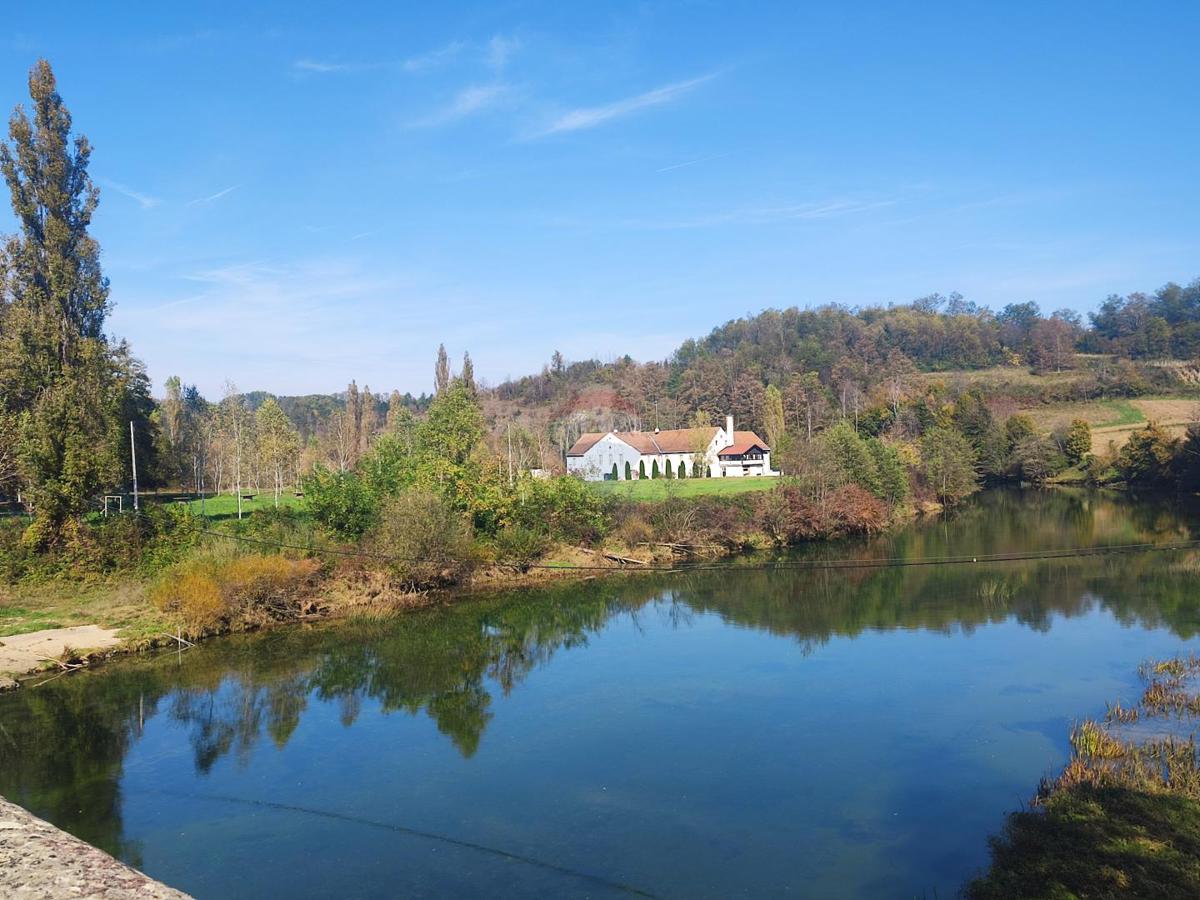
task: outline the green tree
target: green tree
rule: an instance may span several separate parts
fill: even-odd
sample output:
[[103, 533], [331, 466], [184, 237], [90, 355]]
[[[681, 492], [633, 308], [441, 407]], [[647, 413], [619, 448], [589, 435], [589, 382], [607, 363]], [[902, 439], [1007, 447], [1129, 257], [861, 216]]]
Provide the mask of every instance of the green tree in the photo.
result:
[[639, 479], [645, 479], [647, 476], [644, 459], [640, 459], [638, 467]]
[[292, 472], [300, 449], [299, 435], [275, 399], [271, 396], [255, 412], [255, 429], [260, 465], [271, 479], [275, 506], [277, 507], [288, 474]]
[[610, 480], [615, 481], [619, 480], [618, 465], [615, 461], [612, 466], [610, 476]]
[[907, 467], [896, 448], [877, 438], [871, 438], [866, 441], [867, 448], [874, 460], [879, 477], [880, 487], [879, 497], [894, 505], [902, 502], [908, 497], [910, 488]]
[[665, 479], [674, 479], [674, 469], [669, 459], [665, 459], [663, 471]]
[[16, 442], [21, 484], [38, 518], [35, 541], [50, 537], [67, 517], [83, 513], [97, 493], [122, 480], [128, 448], [129, 414], [139, 415], [133, 426], [142, 441], [151, 434], [147, 403], [121, 395], [126, 388], [140, 389], [138, 370], [122, 347], [111, 347], [102, 331], [109, 308], [108, 283], [100, 270], [99, 247], [88, 231], [100, 195], [87, 173], [92, 148], [84, 136], [71, 137], [72, 118], [61, 100], [50, 65], [41, 59], [28, 77], [33, 116], [18, 107], [9, 121], [9, 142], [0, 144], [0, 168], [10, 192], [19, 234], [7, 240], [0, 255], [0, 411], [16, 417], [18, 434]]
[[859, 435], [848, 421], [842, 420], [835, 426], [826, 430], [821, 436], [821, 442], [827, 448], [838, 471], [836, 480], [856, 484], [877, 496], [882, 496], [883, 489], [878, 468], [865, 440]]
[[677, 478], [681, 479], [685, 479], [687, 476], [687, 471], [685, 463], [683, 460], [679, 460], [677, 468]]
[[1072, 465], [1079, 465], [1090, 452], [1092, 442], [1090, 425], [1087, 421], [1080, 419], [1074, 419], [1071, 424], [1063, 442], [1063, 450]]
[[977, 490], [979, 486], [975, 450], [970, 441], [956, 429], [936, 426], [927, 432], [921, 442], [921, 461], [924, 474], [940, 501], [949, 505], [957, 503]]
[[626, 481], [632, 480], [632, 469], [630, 461], [626, 460], [624, 468], [624, 477]]
[[659, 465], [657, 459], [652, 461], [651, 478], [656, 479], [660, 477], [660, 472]]
[[772, 449], [777, 449], [782, 443], [786, 432], [783, 399], [782, 394], [776, 386], [770, 384], [766, 389], [764, 394], [763, 425], [767, 442]]

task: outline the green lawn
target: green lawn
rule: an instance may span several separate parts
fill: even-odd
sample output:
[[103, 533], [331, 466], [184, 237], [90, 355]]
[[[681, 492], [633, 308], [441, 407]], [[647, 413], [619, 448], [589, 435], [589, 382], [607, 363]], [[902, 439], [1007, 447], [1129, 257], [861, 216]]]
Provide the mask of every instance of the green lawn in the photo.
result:
[[1106, 405], [1111, 409], [1112, 414], [1110, 418], [1104, 421], [1096, 423], [1095, 427], [1100, 428], [1133, 425], [1145, 421], [1144, 413], [1127, 400], [1108, 400]]
[[[205, 516], [212, 519], [227, 519], [237, 516], [237, 497], [231, 494], [223, 494], [218, 496], [208, 496], [203, 503]], [[274, 494], [269, 491], [264, 493], [256, 493], [254, 500], [243, 500], [242, 507], [244, 515], [256, 510], [274, 508]], [[303, 505], [303, 498], [298, 498], [290, 491], [286, 491], [280, 496], [279, 503], [280, 508], [297, 508]], [[199, 515], [201, 511], [201, 501], [192, 499], [186, 504], [193, 513]]]
[[714, 495], [729, 495], [772, 488], [781, 481], [776, 477], [747, 477], [743, 478], [648, 479], [629, 481], [607, 481], [590, 483], [593, 489], [605, 494], [617, 496], [641, 502], [656, 501], [674, 497], [690, 497]]

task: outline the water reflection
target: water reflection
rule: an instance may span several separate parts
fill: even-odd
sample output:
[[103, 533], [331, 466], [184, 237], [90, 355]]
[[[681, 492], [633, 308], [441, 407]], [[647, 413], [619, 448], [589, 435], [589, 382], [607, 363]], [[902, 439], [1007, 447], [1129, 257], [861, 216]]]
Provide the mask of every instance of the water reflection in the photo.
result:
[[[335, 704], [342, 727], [352, 728], [366, 708], [428, 716], [465, 760], [476, 754], [494, 717], [494, 693], [507, 695], [556, 654], [584, 646], [616, 617], [656, 617], [676, 628], [688, 628], [699, 614], [715, 614], [730, 623], [797, 641], [800, 651], [810, 654], [835, 637], [853, 637], [867, 630], [914, 629], [967, 632], [986, 624], [1013, 619], [1032, 629], [1047, 629], [1054, 616], [1072, 617], [1101, 606], [1125, 624], [1167, 628], [1184, 639], [1197, 634], [1196, 578], [1200, 553], [1173, 552], [1025, 562], [839, 571], [756, 570], [746, 561], [724, 572], [592, 581], [472, 602], [386, 621], [288, 629], [212, 642], [178, 660], [172, 655], [127, 661], [0, 699], [0, 792], [88, 841], [138, 865], [139, 847], [125, 840], [120, 785], [124, 760], [148, 721], [163, 715], [186, 730], [197, 774], [207, 774], [222, 757], [247, 762], [265, 740], [282, 749], [292, 739], [312, 704]], [[949, 520], [916, 526], [869, 543], [814, 547], [805, 557], [912, 558], [1192, 539], [1195, 519], [1174, 504], [1079, 492], [989, 495]]]

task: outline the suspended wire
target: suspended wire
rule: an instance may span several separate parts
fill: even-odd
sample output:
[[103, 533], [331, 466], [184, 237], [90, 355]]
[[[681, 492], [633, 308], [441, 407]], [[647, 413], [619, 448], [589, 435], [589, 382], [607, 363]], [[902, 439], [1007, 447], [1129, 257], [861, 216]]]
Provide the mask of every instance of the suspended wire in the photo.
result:
[[272, 801], [218, 794], [196, 794], [161, 788], [154, 788], [145, 791], [184, 799], [213, 801], [303, 814], [366, 826], [421, 838], [467, 849], [590, 882], [634, 896], [653, 899], [656, 895], [626, 883], [467, 840], [396, 824], [345, 813]]

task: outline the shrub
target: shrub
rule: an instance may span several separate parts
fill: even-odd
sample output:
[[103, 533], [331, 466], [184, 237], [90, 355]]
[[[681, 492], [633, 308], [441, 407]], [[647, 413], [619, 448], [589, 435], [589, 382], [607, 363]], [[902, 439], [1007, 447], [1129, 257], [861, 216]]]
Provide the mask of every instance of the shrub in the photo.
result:
[[512, 523], [556, 539], [569, 542], [594, 541], [607, 531], [609, 520], [606, 499], [577, 478], [563, 476], [550, 479], [530, 479], [522, 481], [518, 500], [512, 512]]
[[544, 534], [518, 525], [505, 527], [496, 535], [495, 544], [497, 562], [516, 568], [521, 573], [527, 572], [532, 564], [541, 559], [550, 548], [551, 542]]
[[372, 552], [388, 557], [386, 564], [391, 573], [408, 589], [416, 590], [453, 584], [469, 574], [474, 565], [471, 530], [467, 521], [442, 497], [424, 489], [411, 488], [395, 496], [380, 513], [379, 522], [367, 538]]
[[632, 470], [631, 463], [627, 460], [624, 467], [624, 477], [626, 481], [632, 480]]
[[660, 477], [660, 473], [659, 464], [656, 458], [652, 463], [651, 476], [652, 479], [656, 479]]
[[1144, 428], [1132, 433], [1117, 455], [1116, 467], [1122, 478], [1131, 484], [1150, 485], [1163, 485], [1172, 479], [1172, 469], [1179, 442], [1156, 423], [1150, 423]]
[[685, 462], [681, 459], [678, 464], [677, 471], [677, 477], [684, 480], [687, 476], [687, 472]]
[[303, 480], [303, 487], [308, 508], [316, 521], [333, 533], [344, 538], [357, 539], [367, 532], [377, 521], [379, 500], [377, 496], [359, 476], [352, 472], [334, 472], [322, 465], [317, 465]]
[[645, 479], [647, 476], [644, 460], [639, 460], [639, 479]]
[[610, 476], [610, 480], [615, 481], [619, 480], [619, 474], [618, 466], [616, 462], [614, 462], [611, 471]]
[[246, 554], [223, 558], [207, 555], [190, 559], [172, 567], [150, 586], [150, 599], [163, 611], [178, 613], [193, 633], [202, 633], [227, 624], [258, 624], [266, 621], [293, 618], [301, 609], [301, 603], [311, 587], [311, 580], [319, 568], [317, 561], [309, 559], [294, 559], [277, 555]]

